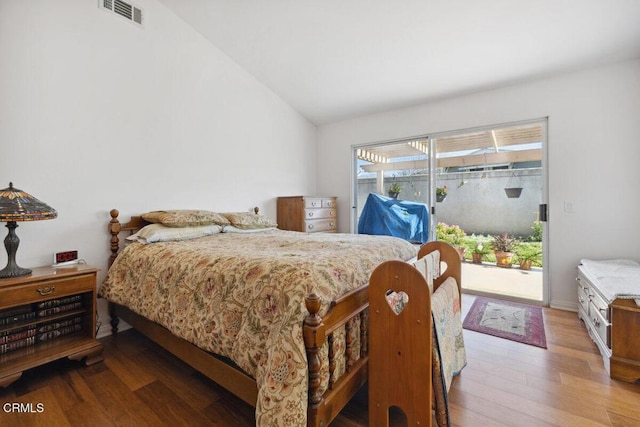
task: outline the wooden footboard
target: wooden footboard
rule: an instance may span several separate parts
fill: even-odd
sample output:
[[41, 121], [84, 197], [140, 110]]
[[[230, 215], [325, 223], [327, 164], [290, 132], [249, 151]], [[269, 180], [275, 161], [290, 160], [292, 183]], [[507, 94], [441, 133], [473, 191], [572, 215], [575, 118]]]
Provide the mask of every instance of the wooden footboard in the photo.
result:
[[[309, 374], [309, 391], [308, 426], [327, 426], [366, 381], [368, 377], [368, 284], [351, 292], [332, 302], [329, 310], [323, 318], [318, 315], [321, 305], [320, 299], [313, 293], [306, 298], [306, 306], [309, 313], [304, 322], [303, 331], [305, 345], [307, 353]], [[336, 379], [334, 373], [336, 362], [332, 353], [333, 333], [342, 327], [347, 328], [345, 346], [346, 372], [340, 377]], [[320, 374], [321, 362], [319, 354], [321, 348], [325, 342], [329, 342], [329, 381], [327, 389], [323, 395], [320, 389]], [[351, 338], [354, 334], [349, 333], [349, 328], [353, 327], [350, 320], [356, 317], [360, 317], [360, 330], [358, 334], [360, 342], [360, 354], [357, 361], [350, 363], [355, 343], [351, 342]]]
[[[368, 286], [365, 285], [343, 296], [330, 304], [330, 308], [324, 316], [319, 315], [322, 303], [318, 296], [311, 294], [306, 299], [306, 306], [309, 313], [303, 322], [303, 335], [308, 359], [309, 385], [308, 395], [309, 399], [307, 425], [316, 427], [327, 426], [338, 414], [366, 381], [368, 376], [368, 329]], [[137, 314], [125, 307], [114, 303], [109, 303], [109, 309], [113, 334], [117, 333], [120, 318], [168, 351], [249, 404], [255, 407], [257, 400], [257, 385], [255, 380], [225, 359], [203, 350], [183, 339], [175, 336], [167, 329]], [[111, 233], [109, 267], [114, 262], [120, 249], [119, 233], [124, 232], [133, 233], [148, 223], [138, 216], [132, 217], [129, 222], [121, 224], [118, 219], [119, 212], [115, 209], [110, 212], [109, 232]], [[346, 373], [337, 378], [334, 372], [337, 362], [332, 351], [333, 334], [342, 327], [347, 328], [344, 357]], [[321, 362], [320, 351], [325, 343], [329, 343], [329, 380], [326, 392], [321, 390]], [[348, 329], [353, 327], [349, 320], [359, 317], [359, 334], [350, 334]], [[359, 346], [350, 341], [353, 335], [359, 336]], [[352, 357], [354, 349], [359, 347], [360, 351], [359, 358]]]

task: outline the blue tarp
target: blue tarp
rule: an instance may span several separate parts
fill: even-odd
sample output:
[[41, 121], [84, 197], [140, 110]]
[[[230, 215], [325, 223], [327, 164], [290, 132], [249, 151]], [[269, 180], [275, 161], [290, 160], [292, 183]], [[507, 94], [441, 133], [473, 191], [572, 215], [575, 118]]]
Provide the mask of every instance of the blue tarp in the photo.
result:
[[398, 237], [414, 243], [425, 243], [428, 239], [428, 228], [429, 210], [426, 204], [399, 200], [371, 193], [368, 197], [359, 218], [358, 229], [358, 234], [386, 235]]

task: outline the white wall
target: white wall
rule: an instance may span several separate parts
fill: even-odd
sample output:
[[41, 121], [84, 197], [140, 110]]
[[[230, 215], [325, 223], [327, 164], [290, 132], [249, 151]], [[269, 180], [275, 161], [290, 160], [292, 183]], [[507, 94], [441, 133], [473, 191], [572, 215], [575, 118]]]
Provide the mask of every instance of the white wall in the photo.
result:
[[[548, 271], [551, 307], [576, 309], [575, 267], [581, 258], [630, 258], [640, 261], [640, 222], [638, 218], [640, 205], [640, 61], [629, 62], [554, 77], [532, 83], [517, 85], [321, 126], [319, 131], [317, 171], [334, 171], [330, 173], [318, 173], [318, 193], [338, 196], [339, 222], [340, 231], [350, 231], [351, 145], [353, 145], [544, 117], [548, 116], [548, 160], [549, 252]], [[572, 202], [574, 213], [564, 212], [564, 202]]]
[[[0, 189], [10, 183], [56, 208], [59, 216], [55, 220], [20, 224], [17, 233], [21, 241], [17, 256], [18, 265], [28, 267], [50, 264], [52, 252], [77, 249], [82, 259], [103, 269], [100, 280], [104, 277], [109, 250], [108, 222], [110, 209], [118, 208], [124, 221], [131, 215], [154, 209], [187, 208], [245, 211], [257, 205], [267, 215], [276, 216], [276, 196], [315, 193], [316, 128], [156, 0], [139, 0], [135, 3], [146, 11], [144, 30], [99, 8], [96, 0], [1, 0], [0, 5]], [[4, 249], [0, 253], [0, 269], [7, 263]]]

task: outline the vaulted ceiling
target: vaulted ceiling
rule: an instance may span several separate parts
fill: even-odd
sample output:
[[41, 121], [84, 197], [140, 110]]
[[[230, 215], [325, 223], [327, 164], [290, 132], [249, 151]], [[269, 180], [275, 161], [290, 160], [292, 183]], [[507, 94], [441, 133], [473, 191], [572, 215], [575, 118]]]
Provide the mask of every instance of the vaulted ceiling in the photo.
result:
[[640, 0], [630, 0], [289, 0], [159, 0], [231, 58], [312, 122], [321, 124], [532, 80], [552, 75], [640, 57]]

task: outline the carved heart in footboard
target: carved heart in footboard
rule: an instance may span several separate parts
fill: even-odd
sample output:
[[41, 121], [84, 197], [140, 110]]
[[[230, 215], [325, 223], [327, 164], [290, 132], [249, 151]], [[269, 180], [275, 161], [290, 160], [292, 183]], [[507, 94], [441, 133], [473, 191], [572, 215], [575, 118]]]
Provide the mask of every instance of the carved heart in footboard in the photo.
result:
[[386, 300], [389, 306], [394, 313], [398, 316], [404, 309], [409, 301], [409, 296], [403, 291], [398, 292], [390, 290], [387, 290], [385, 294]]

